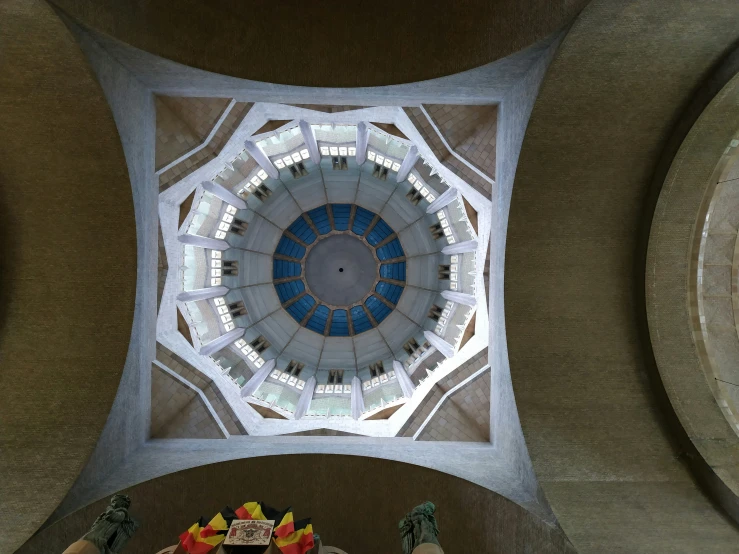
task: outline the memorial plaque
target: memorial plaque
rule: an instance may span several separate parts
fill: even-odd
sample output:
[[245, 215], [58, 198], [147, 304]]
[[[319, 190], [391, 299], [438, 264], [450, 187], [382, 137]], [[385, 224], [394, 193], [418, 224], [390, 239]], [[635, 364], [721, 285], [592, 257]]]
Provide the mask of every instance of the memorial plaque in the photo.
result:
[[271, 541], [274, 524], [274, 520], [234, 520], [231, 525], [223, 545], [234, 546], [269, 546]]

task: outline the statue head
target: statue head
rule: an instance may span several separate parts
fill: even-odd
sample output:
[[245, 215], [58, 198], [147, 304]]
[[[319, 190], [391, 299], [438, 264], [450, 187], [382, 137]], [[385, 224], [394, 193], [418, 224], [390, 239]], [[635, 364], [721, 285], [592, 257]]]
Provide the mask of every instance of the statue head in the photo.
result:
[[111, 498], [110, 505], [115, 509], [127, 509], [131, 506], [131, 502], [130, 498], [126, 495], [120, 494], [116, 494]]

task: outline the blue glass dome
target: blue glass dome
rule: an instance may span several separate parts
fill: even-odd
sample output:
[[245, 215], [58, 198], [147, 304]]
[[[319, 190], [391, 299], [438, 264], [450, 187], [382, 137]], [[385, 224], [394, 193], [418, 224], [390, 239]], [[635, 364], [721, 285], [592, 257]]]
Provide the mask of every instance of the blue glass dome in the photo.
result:
[[[359, 206], [350, 204], [327, 204], [304, 213], [289, 225], [280, 239], [273, 255], [273, 283], [283, 308], [303, 327], [325, 336], [353, 336], [375, 328], [391, 313], [400, 300], [406, 281], [406, 262], [405, 253], [396, 232], [377, 214]], [[311, 290], [306, 277], [306, 264], [312, 252], [321, 242], [338, 235], [347, 235], [360, 242], [350, 252], [369, 251], [370, 255], [364, 255], [360, 279], [352, 274], [349, 265], [346, 273], [326, 282], [311, 281], [316, 289], [320, 285], [324, 292]], [[329, 287], [332, 298], [342, 298], [343, 289], [361, 289], [350, 302], [330, 302], [325, 300], [325, 287]], [[326, 256], [332, 257], [331, 248], [325, 249], [321, 259], [311, 263], [326, 265]], [[337, 270], [344, 273], [344, 266]]]

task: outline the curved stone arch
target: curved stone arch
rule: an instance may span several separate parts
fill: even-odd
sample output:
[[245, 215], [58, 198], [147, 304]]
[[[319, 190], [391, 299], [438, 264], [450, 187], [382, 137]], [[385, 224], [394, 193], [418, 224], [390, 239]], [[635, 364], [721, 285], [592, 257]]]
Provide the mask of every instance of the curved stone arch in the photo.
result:
[[[689, 291], [694, 338], [706, 376], [707, 382], [723, 414], [735, 433], [739, 433], [739, 293], [737, 285], [739, 281], [739, 248], [738, 233], [727, 220], [734, 219], [739, 213], [737, 202], [737, 189], [739, 181], [731, 176], [739, 169], [739, 131], [725, 151], [713, 173], [703, 204], [709, 204], [707, 210], [700, 209], [696, 226], [691, 264]], [[719, 317], [720, 322], [712, 324], [708, 321]], [[720, 306], [714, 305], [718, 299]]]
[[138, 308], [137, 243], [132, 188], [118, 130], [105, 97], [75, 39], [46, 1], [31, 0], [0, 4], [2, 27], [0, 94], [0, 188], [2, 192], [0, 228], [3, 239], [0, 248], [0, 377], [5, 396], [0, 406], [0, 512], [8, 528], [0, 537], [0, 552], [12, 552], [44, 522], [67, 493], [94, 450], [114, 402], [125, 366], [135, 365], [136, 354], [128, 347], [139, 340], [136, 327], [143, 311]]
[[[734, 302], [737, 296], [736, 275], [736, 247], [737, 231], [731, 224], [737, 216], [730, 211], [738, 206], [733, 182], [726, 182], [726, 176], [737, 151], [735, 139], [739, 131], [739, 74], [736, 74], [714, 97], [696, 120], [678, 150], [667, 174], [657, 202], [650, 234], [645, 275], [647, 315], [651, 344], [660, 378], [670, 403], [685, 433], [706, 465], [695, 467], [721, 504], [735, 519], [739, 518], [739, 465], [739, 439], [736, 423], [737, 408], [728, 386], [739, 362], [739, 337], [734, 319]], [[729, 57], [728, 66], [735, 70], [738, 63]]]
[[[701, 475], [702, 458], [682, 440], [681, 429], [653, 363], [643, 322], [644, 271], [640, 248], [643, 221], [651, 222], [650, 199], [655, 173], [665, 175], [660, 154], [670, 146], [670, 137], [690, 101], [736, 42], [736, 28], [724, 18], [730, 4], [709, 11], [682, 0], [658, 7], [647, 1], [624, 3], [595, 0], [584, 10], [567, 35], [546, 76], [529, 123], [516, 174], [508, 231], [505, 272], [506, 328], [512, 378], [524, 434], [542, 488], [563, 529], [578, 548], [588, 552], [607, 552], [615, 545], [627, 552], [701, 551], [697, 529], [711, 528], [714, 549], [730, 551], [736, 548], [736, 528], [716, 506], [723, 494], [729, 501], [736, 498], [713, 473]], [[614, 58], [627, 69], [617, 82], [607, 76]], [[683, 334], [692, 347], [689, 318], [682, 318]], [[642, 25], [656, 17], [662, 23], [659, 33]], [[702, 387], [714, 410], [719, 411], [701, 373]], [[680, 50], [687, 48], [695, 55], [688, 64]], [[688, 237], [697, 211], [689, 212]], [[683, 313], [687, 311], [687, 296], [679, 298]]]
[[[218, 8], [193, 1], [184, 2], [175, 13], [163, 4], [147, 5], [145, 17], [141, 17], [141, 10], [129, 1], [53, 0], [55, 4], [85, 25], [135, 47], [181, 64], [212, 72], [261, 82], [324, 87], [359, 87], [423, 81], [472, 69], [500, 59], [535, 43], [566, 25], [587, 4], [589, 0], [528, 0], [525, 10], [520, 8], [518, 0], [491, 2], [476, 0], [458, 10], [453, 5], [432, 9], [419, 1], [405, 3], [383, 0], [368, 7], [352, 4], [340, 4], [331, 8], [331, 16], [345, 23], [330, 33], [318, 33], [292, 25], [291, 21], [316, 19], [322, 12], [310, 3], [292, 2], [288, 4], [263, 2], [252, 10], [246, 10], [236, 2], [222, 2]], [[398, 56], [396, 49], [379, 47], [376, 33], [357, 31], [367, 19], [380, 17], [384, 36], [403, 36], [404, 56]], [[270, 28], [270, 35], [290, 38], [277, 46], [263, 34], [266, 23]], [[219, 34], [208, 31], [217, 26]]]

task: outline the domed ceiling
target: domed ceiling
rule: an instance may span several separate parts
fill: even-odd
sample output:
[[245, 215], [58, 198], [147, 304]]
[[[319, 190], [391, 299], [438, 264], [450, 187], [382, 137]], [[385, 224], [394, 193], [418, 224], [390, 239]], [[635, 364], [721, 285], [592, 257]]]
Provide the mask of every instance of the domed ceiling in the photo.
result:
[[359, 206], [350, 204], [329, 204], [311, 210], [295, 220], [282, 235], [273, 257], [273, 277], [276, 291], [284, 308], [302, 326], [325, 336], [353, 336], [377, 327], [396, 307], [405, 286], [405, 255], [396, 233], [376, 214]]
[[411, 141], [395, 123], [404, 114], [401, 108], [383, 108], [385, 121], [371, 122], [367, 109], [328, 114], [290, 106], [256, 104], [229, 143], [232, 154], [213, 161], [198, 172], [209, 179], [182, 179], [161, 196], [179, 196], [179, 247], [177, 304], [181, 329], [199, 355], [213, 360], [239, 393], [240, 401], [267, 418], [294, 420], [324, 419], [320, 425], [389, 417], [412, 398], [415, 388], [444, 362], [449, 369], [466, 333], [473, 337], [477, 303], [486, 304], [478, 262], [478, 219], [490, 203], [460, 178], [442, 178], [429, 148], [420, 141]]

